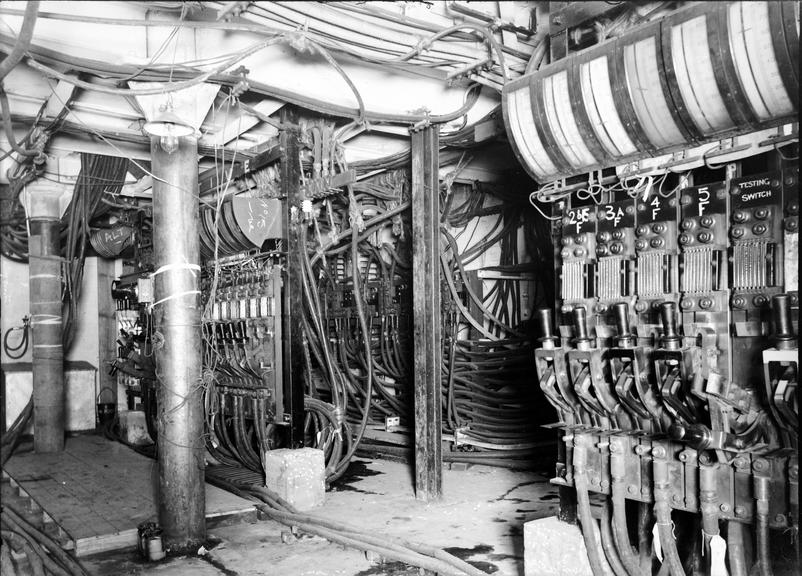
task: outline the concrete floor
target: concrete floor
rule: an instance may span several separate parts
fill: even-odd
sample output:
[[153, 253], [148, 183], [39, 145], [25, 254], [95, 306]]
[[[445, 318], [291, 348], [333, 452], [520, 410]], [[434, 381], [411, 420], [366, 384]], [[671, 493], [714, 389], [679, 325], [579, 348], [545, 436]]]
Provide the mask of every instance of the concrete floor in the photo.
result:
[[[444, 499], [434, 505], [415, 501], [411, 468], [405, 464], [382, 460], [354, 460], [346, 476], [327, 495], [326, 504], [314, 513], [373, 531], [439, 546], [490, 573], [513, 576], [523, 575], [523, 522], [556, 514], [557, 490], [548, 484], [548, 473], [515, 471], [474, 465], [465, 470], [444, 470]], [[381, 565], [368, 560], [362, 552], [332, 544], [321, 538], [304, 535], [286, 544], [281, 539], [287, 528], [271, 521], [261, 521], [254, 524], [239, 524], [215, 529], [209, 532], [208, 552], [198, 556], [167, 559], [158, 563], [146, 563], [135, 553], [119, 553], [86, 558], [83, 562], [93, 576], [150, 574], [166, 576], [255, 576], [259, 575], [320, 576], [418, 575], [418, 570], [394, 563]]]

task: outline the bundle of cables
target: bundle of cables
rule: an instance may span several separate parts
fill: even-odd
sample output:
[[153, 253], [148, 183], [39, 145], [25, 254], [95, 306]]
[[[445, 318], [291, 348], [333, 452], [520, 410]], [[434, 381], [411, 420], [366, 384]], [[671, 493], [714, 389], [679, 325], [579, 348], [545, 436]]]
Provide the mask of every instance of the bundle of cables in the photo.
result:
[[230, 480], [207, 474], [207, 481], [240, 496], [260, 503], [255, 507], [274, 521], [309, 534], [316, 535], [342, 545], [377, 554], [385, 559], [402, 562], [444, 576], [486, 576], [487, 573], [439, 548], [426, 544], [407, 541], [403, 539], [361, 529], [342, 522], [337, 522], [312, 514], [299, 512], [295, 507], [267, 488]]
[[[0, 511], [0, 541], [0, 572], [5, 576], [14, 576], [28, 574], [36, 576], [89, 576], [89, 574], [75, 558], [61, 548], [59, 544], [49, 536], [26, 520], [23, 512], [4, 502]], [[14, 559], [14, 554], [18, 555], [18, 560]], [[21, 562], [24, 556], [25, 562]]]
[[[35, 576], [88, 576], [88, 574], [75, 559], [62, 549], [60, 545], [41, 530], [26, 520], [25, 513], [17, 509], [7, 501], [3, 501], [0, 511], [0, 572], [4, 576], [13, 576], [31, 573]], [[19, 443], [22, 434], [29, 424], [33, 410], [33, 399], [31, 398], [25, 407], [2, 437], [0, 444], [0, 466], [4, 466]]]
[[[493, 191], [474, 184], [457, 186], [447, 192], [440, 234], [447, 249], [441, 255], [441, 275], [448, 287], [449, 298], [444, 299], [443, 395], [445, 437], [454, 443], [453, 458], [516, 467], [531, 467], [540, 448], [551, 443], [551, 439], [535, 424], [550, 415], [543, 410], [544, 403], [537, 389], [530, 384], [533, 367], [533, 346], [522, 304], [522, 282], [531, 276], [535, 290], [529, 299], [530, 307], [551, 294], [551, 256], [537, 251], [528, 254], [530, 261], [520, 262], [519, 229], [523, 228], [531, 238], [526, 247], [542, 245], [541, 236], [548, 231], [535, 227], [526, 214], [510, 202], [490, 201]], [[486, 255], [491, 248], [498, 248], [498, 264], [474, 267], [474, 275], [479, 270], [498, 273], [495, 278], [482, 281], [491, 288], [479, 294], [471, 281], [471, 274], [466, 267]], [[480, 240], [472, 244], [473, 236], [484, 225]], [[472, 228], [471, 237], [460, 246], [459, 240]]]

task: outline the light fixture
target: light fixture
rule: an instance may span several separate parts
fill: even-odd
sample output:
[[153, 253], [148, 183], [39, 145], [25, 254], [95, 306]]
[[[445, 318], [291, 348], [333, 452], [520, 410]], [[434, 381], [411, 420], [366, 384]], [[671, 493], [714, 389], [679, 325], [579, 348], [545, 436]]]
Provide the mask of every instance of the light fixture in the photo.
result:
[[174, 113], [171, 106], [169, 105], [160, 109], [160, 113], [152, 120], [146, 123], [143, 127], [144, 131], [153, 136], [159, 136], [160, 145], [165, 152], [170, 154], [176, 151], [179, 145], [179, 138], [193, 135], [195, 131], [193, 127]]

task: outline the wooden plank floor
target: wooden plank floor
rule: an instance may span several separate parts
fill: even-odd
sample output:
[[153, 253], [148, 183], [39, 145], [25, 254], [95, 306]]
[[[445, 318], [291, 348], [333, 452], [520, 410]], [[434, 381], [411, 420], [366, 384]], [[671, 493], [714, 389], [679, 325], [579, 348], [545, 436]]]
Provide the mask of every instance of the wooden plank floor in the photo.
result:
[[[57, 454], [43, 454], [25, 453], [15, 455], [6, 463], [5, 470], [30, 496], [73, 539], [77, 556], [137, 546], [137, 526], [144, 521], [157, 521], [158, 463], [122, 445], [98, 436], [75, 436], [67, 439], [65, 451]], [[253, 503], [206, 483], [206, 506], [207, 524], [224, 520], [252, 521], [257, 517]]]

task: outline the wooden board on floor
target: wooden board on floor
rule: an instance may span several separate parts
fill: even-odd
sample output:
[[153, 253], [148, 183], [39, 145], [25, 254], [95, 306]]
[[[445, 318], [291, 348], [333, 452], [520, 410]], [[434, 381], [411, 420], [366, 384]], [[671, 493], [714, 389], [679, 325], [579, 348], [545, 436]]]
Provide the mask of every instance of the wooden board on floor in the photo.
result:
[[[158, 462], [139, 454], [125, 446], [98, 436], [78, 436], [67, 439], [65, 451], [57, 454], [42, 454], [24, 453], [16, 454], [6, 463], [5, 470], [30, 496], [69, 536], [75, 543], [77, 556], [133, 547], [137, 545], [137, 526], [144, 521], [157, 521]], [[206, 505], [207, 525], [221, 520], [229, 523], [237, 517], [246, 522], [256, 519], [255, 508], [251, 502], [206, 483]]]

